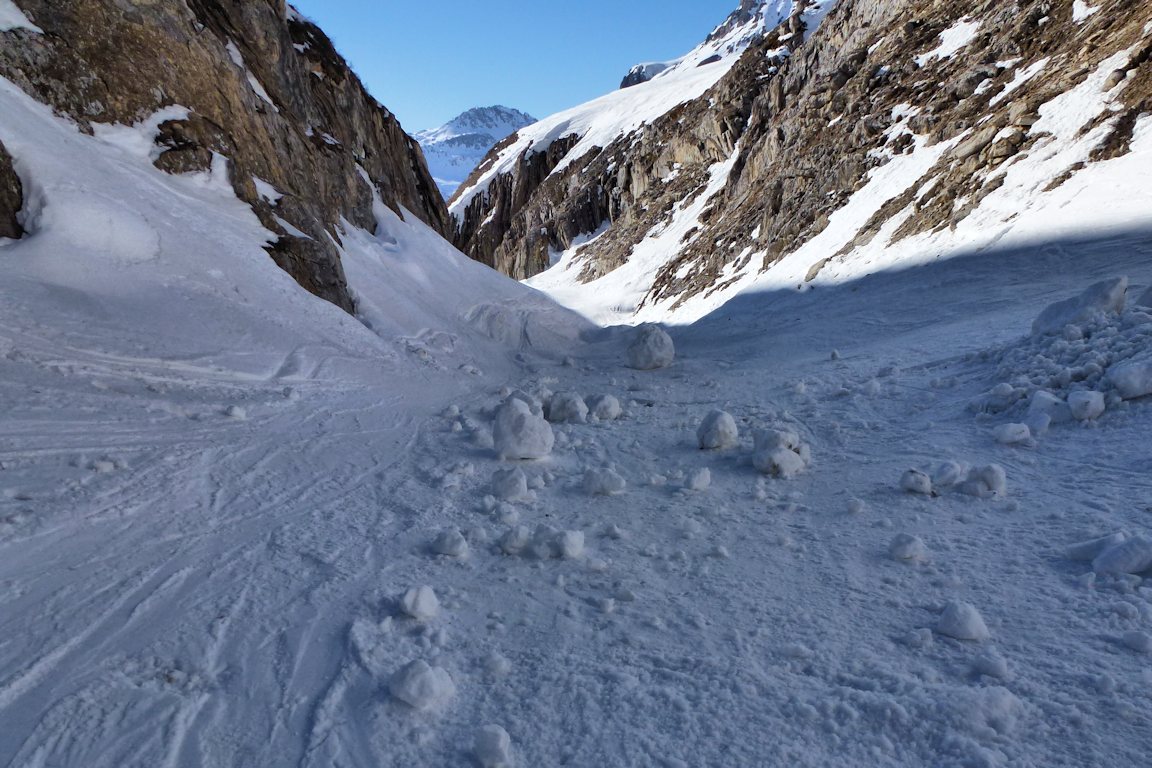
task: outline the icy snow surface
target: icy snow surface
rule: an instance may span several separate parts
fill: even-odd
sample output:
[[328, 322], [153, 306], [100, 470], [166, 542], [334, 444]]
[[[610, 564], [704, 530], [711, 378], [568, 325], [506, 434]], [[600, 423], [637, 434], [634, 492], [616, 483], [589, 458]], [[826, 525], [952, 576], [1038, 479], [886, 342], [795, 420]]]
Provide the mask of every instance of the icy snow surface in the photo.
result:
[[[625, 367], [634, 328], [593, 330], [532, 292], [468, 262], [410, 216], [403, 221], [377, 201], [378, 233], [344, 232], [345, 263], [361, 314], [355, 319], [301, 291], [261, 250], [271, 236], [215, 175], [170, 178], [152, 169], [139, 144], [85, 136], [0, 80], [0, 133], [29, 189], [28, 238], [0, 244], [0, 765], [147, 766], [573, 765], [1014, 766], [1143, 765], [1152, 746], [1150, 433], [1152, 400], [1120, 398], [1107, 372], [1149, 351], [1152, 316], [1137, 308], [1094, 314], [1060, 335], [1030, 336], [1031, 323], [1045, 307], [1123, 274], [1137, 296], [1152, 283], [1152, 232], [1141, 224], [1079, 233], [1053, 228], [1043, 242], [1006, 241], [876, 274], [841, 274], [812, 292], [761, 284], [692, 324], [670, 328], [677, 358], [657, 371]], [[1033, 447], [998, 445], [991, 430], [1024, 419], [1040, 390], [1067, 406], [1073, 392], [1102, 392], [1107, 408], [1096, 420], [1055, 422]], [[548, 425], [533, 409], [557, 392], [619, 401], [618, 418]], [[493, 421], [510, 400], [515, 438], [551, 433], [550, 452], [531, 460], [498, 455]], [[700, 422], [719, 409], [733, 417], [726, 450], [700, 451]], [[899, 478], [909, 467], [929, 467], [927, 494], [902, 491]], [[757, 471], [782, 450], [802, 471]]]
[[0, 0], [0, 33], [20, 29], [36, 33], [43, 34], [42, 30], [31, 22], [21, 9], [11, 0]]

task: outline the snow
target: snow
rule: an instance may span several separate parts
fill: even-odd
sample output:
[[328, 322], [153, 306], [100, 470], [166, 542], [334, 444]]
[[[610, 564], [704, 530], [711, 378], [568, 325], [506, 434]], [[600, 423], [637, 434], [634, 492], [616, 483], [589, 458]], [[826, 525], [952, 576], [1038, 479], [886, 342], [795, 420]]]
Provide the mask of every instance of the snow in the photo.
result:
[[421, 145], [429, 168], [444, 198], [449, 199], [459, 186], [463, 184], [475, 167], [481, 162], [492, 147], [516, 131], [535, 122], [535, 118], [520, 111], [500, 106], [469, 110], [436, 129], [417, 132], [413, 136]]
[[551, 423], [573, 423], [582, 424], [587, 421], [589, 409], [583, 398], [577, 392], [559, 392], [554, 394], [549, 402], [547, 417]]
[[910, 493], [922, 495], [931, 495], [933, 492], [933, 487], [932, 480], [927, 473], [917, 469], [910, 469], [905, 471], [900, 480], [900, 487], [904, 490]]
[[9, 32], [13, 30], [24, 30], [43, 35], [43, 30], [31, 23], [22, 10], [11, 0], [0, 0], [0, 33]]
[[627, 486], [626, 480], [617, 472], [611, 468], [593, 469], [586, 470], [581, 484], [585, 493], [591, 496], [607, 496], [620, 494], [624, 492]]
[[1084, 22], [1091, 16], [1100, 10], [1100, 6], [1091, 6], [1082, 0], [1073, 0], [1072, 14], [1074, 22], [1078, 24]]
[[1066, 326], [1083, 324], [1091, 321], [1101, 314], [1123, 312], [1128, 282], [1127, 277], [1119, 277], [1099, 282], [1091, 286], [1078, 296], [1055, 303], [1047, 307], [1033, 323], [1033, 334], [1053, 334], [1063, 332]]
[[627, 351], [627, 360], [629, 367], [639, 370], [653, 370], [667, 367], [675, 360], [675, 346], [669, 334], [660, 327], [653, 325], [646, 325], [638, 329], [634, 338]]
[[618, 419], [623, 415], [623, 410], [618, 398], [609, 394], [592, 395], [586, 400], [590, 417], [597, 421], [613, 421]]
[[477, 730], [472, 750], [473, 754], [482, 768], [509, 768], [512, 764], [512, 753], [511, 738], [505, 729], [498, 725], [486, 725]]
[[902, 562], [921, 562], [927, 559], [928, 551], [926, 546], [922, 539], [910, 534], [902, 533], [896, 535], [889, 544], [888, 552], [890, 557], [894, 560]]
[[1133, 399], [1152, 395], [1152, 355], [1146, 354], [1142, 358], [1129, 360], [1113, 366], [1108, 369], [1107, 378], [1113, 384], [1124, 399]]
[[448, 700], [455, 695], [455, 686], [448, 672], [442, 668], [430, 666], [426, 661], [418, 659], [407, 664], [395, 673], [388, 684], [393, 696], [414, 709], [421, 711], [435, 710], [444, 706]]
[[1067, 401], [1072, 416], [1075, 420], [1082, 421], [1096, 420], [1104, 413], [1106, 407], [1103, 393], [1095, 391], [1077, 391], [1069, 394]]
[[1092, 561], [1093, 570], [1099, 574], [1139, 574], [1152, 568], [1152, 539], [1142, 536], [1132, 536], [1105, 548]]
[[439, 614], [440, 604], [436, 594], [430, 586], [421, 586], [409, 590], [402, 596], [400, 604], [402, 611], [408, 616], [423, 622], [433, 619]]
[[720, 410], [713, 410], [708, 413], [701, 422], [697, 431], [697, 440], [700, 448], [704, 450], [723, 449], [733, 448], [739, 445], [739, 432], [735, 421], [731, 414]]
[[944, 608], [935, 627], [935, 631], [939, 634], [956, 639], [966, 641], [984, 641], [990, 639], [991, 635], [980, 612], [970, 603], [959, 601], [951, 601]]
[[916, 66], [923, 67], [935, 59], [950, 59], [974, 39], [981, 26], [981, 22], [965, 19], [961, 19], [939, 34], [940, 43], [937, 48], [915, 57]]
[[1033, 442], [1031, 430], [1027, 424], [1019, 423], [1007, 423], [996, 428], [994, 432], [994, 436], [997, 442], [1003, 445], [1015, 445], [1030, 444]]
[[503, 459], [542, 459], [551, 453], [555, 440], [552, 428], [542, 416], [536, 415], [524, 401], [512, 398], [508, 400], [497, 413], [492, 434], [497, 455]]

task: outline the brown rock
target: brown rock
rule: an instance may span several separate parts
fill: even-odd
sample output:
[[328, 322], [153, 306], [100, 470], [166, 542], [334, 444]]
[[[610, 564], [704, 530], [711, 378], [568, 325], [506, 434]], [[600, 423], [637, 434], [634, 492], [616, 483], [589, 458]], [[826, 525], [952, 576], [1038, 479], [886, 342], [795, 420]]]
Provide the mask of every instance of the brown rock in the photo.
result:
[[17, 217], [23, 205], [23, 190], [21, 182], [13, 167], [12, 160], [4, 145], [0, 142], [0, 238], [10, 238], [15, 239], [23, 236], [23, 229]]

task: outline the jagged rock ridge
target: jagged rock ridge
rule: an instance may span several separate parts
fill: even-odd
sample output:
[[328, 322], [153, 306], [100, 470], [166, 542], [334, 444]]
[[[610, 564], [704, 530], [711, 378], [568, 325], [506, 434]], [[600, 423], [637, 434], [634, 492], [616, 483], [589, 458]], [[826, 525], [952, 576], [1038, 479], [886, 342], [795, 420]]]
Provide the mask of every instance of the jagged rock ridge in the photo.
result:
[[[393, 115], [371, 97], [322, 31], [280, 0], [161, 0], [127, 3], [117, 0], [20, 0], [20, 8], [43, 33], [21, 27], [0, 33], [0, 74], [87, 129], [98, 123], [135, 124], [165, 107], [179, 105], [189, 110], [188, 117], [161, 123], [156, 165], [172, 174], [208, 170], [217, 154], [228, 159], [231, 185], [273, 234], [269, 254], [306, 289], [352, 312], [354, 308], [339, 256], [341, 220], [374, 232], [373, 193], [396, 212], [409, 211], [440, 232], [446, 231], [447, 213], [415, 141], [406, 135]], [[13, 217], [11, 187], [0, 158], [0, 222]], [[259, 192], [257, 179], [284, 195], [275, 202]]]
[[[643, 276], [646, 286], [631, 309], [638, 312], [658, 306], [670, 312], [693, 298], [722, 293], [816, 241], [826, 248], [799, 276], [811, 279], [872, 243], [875, 247], [957, 227], [1003, 184], [1017, 184], [1016, 196], [1043, 196], [1094, 163], [1124, 156], [1152, 107], [1152, 10], [1136, 0], [1100, 2], [1091, 13], [1046, 0], [955, 4], [925, 0], [842, 0], [815, 31], [800, 14], [759, 36], [708, 93], [577, 157], [559, 156], [551, 173], [540, 170], [552, 162], [527, 150], [515, 170], [490, 177], [466, 210], [456, 207], [457, 243], [474, 256], [520, 278], [536, 274], [590, 233], [599, 235], [573, 255], [567, 267], [571, 280], [591, 283], [629, 263], [636, 252], [658, 250], [662, 262]], [[1094, 105], [1081, 124], [1067, 128], [1041, 118], [1044, 105], [1062, 109], [1072, 93]], [[852, 201], [875, 209], [842, 235], [828, 225]], [[1011, 172], [1018, 166], [1045, 179], [1034, 191]], [[864, 188], [892, 168], [900, 168], [888, 186]], [[674, 224], [685, 224], [679, 241], [666, 239]], [[698, 220], [683, 222], [683, 211], [698, 208]], [[1065, 147], [1083, 155], [1064, 164]], [[629, 92], [655, 86], [662, 76]]]

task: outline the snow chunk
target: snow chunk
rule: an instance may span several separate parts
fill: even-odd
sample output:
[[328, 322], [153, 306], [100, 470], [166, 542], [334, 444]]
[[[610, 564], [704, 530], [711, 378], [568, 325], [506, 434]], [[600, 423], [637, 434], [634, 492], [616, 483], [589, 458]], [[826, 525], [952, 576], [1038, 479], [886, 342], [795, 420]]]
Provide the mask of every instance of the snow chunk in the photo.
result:
[[624, 478], [612, 469], [588, 469], [583, 478], [583, 490], [590, 495], [615, 495], [623, 492], [626, 488], [626, 482]]
[[549, 423], [542, 417], [533, 413], [529, 405], [522, 400], [511, 396], [497, 412], [493, 432], [494, 448], [500, 459], [542, 459], [550, 454], [555, 442], [555, 436]]
[[959, 486], [960, 492], [980, 498], [990, 498], [994, 496], [1006, 496], [1006, 474], [1004, 469], [995, 463], [974, 468], [970, 471], [967, 480]]
[[473, 754], [482, 768], [508, 768], [512, 765], [511, 738], [505, 729], [498, 725], [485, 725], [478, 730], [474, 739]]
[[11, 0], [0, 0], [0, 32], [6, 32], [17, 29], [22, 29], [38, 34], [43, 34], [43, 30], [31, 22], [21, 9]]
[[459, 529], [453, 528], [442, 531], [433, 541], [432, 550], [437, 554], [457, 558], [463, 558], [467, 556], [469, 551], [469, 544]]
[[895, 535], [889, 546], [889, 555], [893, 560], [912, 563], [919, 562], [926, 560], [928, 555], [928, 550], [923, 540], [916, 536], [905, 533]]
[[1017, 445], [1028, 444], [1033, 442], [1030, 428], [1026, 424], [1020, 423], [1008, 423], [998, 426], [994, 431], [994, 436], [997, 442], [1003, 445]]
[[794, 431], [787, 429], [767, 429], [757, 431], [754, 435], [754, 452], [752, 462], [755, 468], [763, 473], [787, 479], [791, 479], [805, 470], [811, 463], [811, 450]]
[[1109, 535], [1081, 542], [1070, 546], [1065, 549], [1065, 556], [1069, 559], [1077, 561], [1089, 562], [1094, 560], [1104, 551], [1124, 542], [1127, 537], [1126, 532], [1120, 531]]
[[494, 496], [505, 501], [519, 501], [531, 499], [532, 497], [529, 491], [527, 477], [523, 470], [518, 467], [505, 470], [498, 470], [494, 472], [491, 482], [491, 489]]
[[1037, 390], [1032, 397], [1028, 411], [1031, 418], [1041, 414], [1049, 417], [1051, 423], [1063, 423], [1072, 420], [1071, 409], [1063, 399], [1045, 390]]
[[652, 370], [666, 367], [673, 362], [675, 355], [675, 348], [671, 337], [659, 326], [648, 324], [640, 326], [636, 337], [628, 348], [627, 354], [629, 367], [640, 370]]
[[456, 693], [455, 685], [447, 671], [439, 667], [433, 667], [423, 660], [416, 660], [404, 666], [393, 675], [389, 684], [389, 689], [395, 698], [420, 711], [426, 711], [439, 708]]
[[1122, 635], [1121, 639], [1124, 645], [1135, 652], [1147, 655], [1152, 655], [1152, 636], [1145, 632], [1139, 631], [1127, 631]]
[[945, 488], [953, 486], [965, 479], [968, 469], [966, 465], [952, 460], [941, 463], [932, 475], [930, 487]]
[[433, 589], [429, 586], [422, 586], [410, 589], [404, 594], [401, 600], [401, 609], [407, 615], [420, 621], [426, 621], [434, 618], [438, 615], [440, 607], [439, 601]]
[[555, 540], [557, 549], [561, 557], [565, 559], [578, 559], [584, 554], [585, 546], [585, 534], [581, 531], [565, 531], [558, 534]]
[[1094, 391], [1078, 391], [1069, 394], [1067, 402], [1073, 418], [1080, 421], [1094, 420], [1104, 413], [1106, 405], [1103, 393]]
[[956, 639], [970, 641], [983, 641], [989, 639], [991, 635], [979, 611], [972, 605], [966, 602], [952, 601], [946, 605], [936, 625], [935, 632]]
[[1074, 23], [1078, 24], [1082, 23], [1092, 15], [1096, 13], [1100, 10], [1099, 6], [1090, 6], [1083, 0], [1073, 0], [1072, 16]]
[[1152, 287], [1149, 287], [1139, 298], [1135, 300], [1134, 305], [1135, 307], [1152, 308]]
[[1111, 574], [1115, 575], [1132, 574], [1139, 574], [1152, 568], [1152, 540], [1138, 535], [1115, 544], [1103, 550], [1092, 562], [1093, 570], [1098, 574]]
[[972, 669], [974, 673], [1000, 679], [1007, 679], [1009, 676], [1009, 669], [1007, 661], [998, 653], [994, 650], [990, 649], [977, 656], [974, 661]]
[[926, 495], [931, 495], [933, 491], [931, 478], [923, 471], [915, 469], [910, 469], [905, 472], [901, 478], [900, 485], [902, 489], [911, 493]]
[[1141, 358], [1129, 360], [1110, 367], [1107, 373], [1107, 378], [1117, 389], [1121, 397], [1126, 400], [1138, 398], [1152, 394], [1152, 356], [1146, 356]]
[[586, 401], [589, 411], [589, 415], [594, 419], [598, 421], [613, 421], [619, 419], [622, 414], [622, 408], [620, 402], [615, 396], [607, 394], [590, 396]]
[[698, 428], [697, 435], [699, 447], [704, 450], [733, 448], [739, 444], [739, 432], [735, 420], [729, 413], [719, 410], [713, 410], [705, 416]]
[[582, 424], [586, 422], [589, 409], [582, 397], [578, 394], [573, 392], [562, 392], [554, 394], [550, 401], [547, 415], [548, 421], [555, 423], [575, 423]]
[[690, 474], [685, 482], [684, 489], [697, 492], [707, 490], [711, 484], [711, 473], [709, 468], [706, 467], [695, 470]]
[[1125, 304], [1125, 296], [1128, 285], [1128, 277], [1119, 277], [1093, 284], [1080, 295], [1049, 305], [1035, 320], [1032, 327], [1032, 335], [1060, 334], [1067, 325], [1080, 325], [1095, 319], [1103, 314], [1123, 312]]
[[499, 541], [500, 550], [507, 555], [517, 555], [527, 547], [531, 541], [531, 534], [526, 526], [520, 525], [509, 529], [503, 535]]

